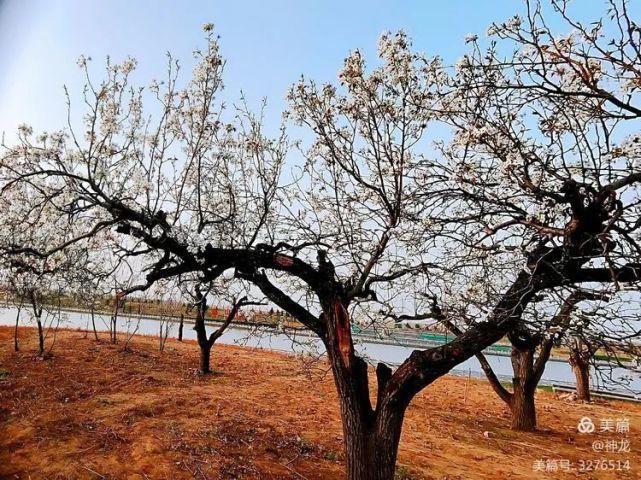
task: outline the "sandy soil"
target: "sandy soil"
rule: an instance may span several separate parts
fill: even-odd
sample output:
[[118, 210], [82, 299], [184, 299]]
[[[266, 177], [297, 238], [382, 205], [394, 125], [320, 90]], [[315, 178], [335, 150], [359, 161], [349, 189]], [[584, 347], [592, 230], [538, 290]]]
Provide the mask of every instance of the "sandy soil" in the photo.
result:
[[[70, 479], [81, 478], [136, 479], [241, 478], [326, 479], [343, 478], [342, 438], [335, 391], [324, 362], [304, 362], [298, 357], [238, 347], [216, 346], [212, 355], [217, 374], [205, 377], [196, 374], [197, 346], [169, 340], [164, 354], [159, 352], [156, 338], [135, 337], [129, 351], [103, 341], [98, 342], [80, 332], [59, 332], [51, 359], [39, 360], [35, 354], [35, 331], [22, 329], [22, 351], [13, 353], [12, 329], [0, 326], [0, 479]], [[579, 403], [542, 390], [537, 395], [540, 430], [532, 435], [510, 431], [508, 411], [484, 382], [446, 376], [425, 390], [409, 408], [401, 442], [398, 479], [480, 479], [579, 478], [610, 479], [641, 478], [641, 406], [622, 402]], [[630, 460], [630, 471], [577, 472], [578, 462], [596, 459]], [[630, 440], [631, 453], [595, 453], [591, 447], [594, 440]], [[629, 418], [631, 433], [599, 432], [601, 419], [618, 419]], [[559, 462], [557, 472], [541, 472], [534, 469], [536, 460], [570, 460], [573, 469], [567, 473]], [[597, 422], [595, 434], [578, 434], [577, 422], [585, 415]]]

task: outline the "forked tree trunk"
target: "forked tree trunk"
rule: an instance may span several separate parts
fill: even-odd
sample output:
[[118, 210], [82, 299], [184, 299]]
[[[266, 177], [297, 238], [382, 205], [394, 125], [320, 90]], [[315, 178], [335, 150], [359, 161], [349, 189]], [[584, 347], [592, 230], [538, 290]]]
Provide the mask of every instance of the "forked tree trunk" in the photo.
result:
[[[369, 396], [367, 364], [354, 354], [349, 317], [347, 312], [338, 299], [329, 305], [325, 314], [329, 319], [327, 349], [340, 402], [344, 441], [347, 477], [350, 480], [393, 480], [395, 475], [395, 467], [405, 408], [400, 405], [393, 405], [383, 402], [373, 411]], [[379, 390], [383, 387], [379, 378]]]
[[538, 379], [534, 379], [534, 348], [521, 349], [513, 347], [511, 357], [514, 375], [513, 380], [513, 392], [509, 404], [511, 412], [511, 428], [515, 430], [524, 431], [532, 431], [536, 429], [536, 413], [534, 395]]
[[590, 385], [589, 362], [579, 353], [572, 352], [569, 359], [576, 381], [576, 393], [577, 399], [589, 402], [591, 400], [590, 391]]
[[[480, 352], [476, 354], [481, 366], [494, 390], [499, 396], [511, 409], [511, 425], [514, 430], [531, 431], [536, 430], [536, 411], [534, 395], [538, 384], [544, 372], [546, 364], [550, 357], [554, 344], [554, 337], [550, 336], [532, 335], [526, 331], [519, 331], [515, 330], [507, 334], [512, 344], [511, 360], [513, 371], [513, 392], [509, 392], [500, 382], [484, 355]], [[567, 328], [572, 313], [579, 302], [596, 298], [592, 293], [580, 290], [573, 293], [565, 300], [555, 316], [550, 324]], [[538, 346], [539, 352], [538, 358], [534, 359], [534, 354]], [[449, 326], [457, 335], [462, 332], [456, 331], [457, 327]], [[572, 354], [570, 360], [572, 362]]]
[[351, 480], [393, 480], [395, 476], [395, 467], [403, 419], [403, 414], [398, 412], [378, 412], [371, 418], [362, 418], [346, 404], [345, 399], [341, 399], [341, 408], [345, 446], [345, 451], [347, 478]]
[[244, 297], [234, 303], [226, 319], [219, 328], [207, 336], [205, 321], [205, 316], [207, 308], [206, 302], [206, 298], [197, 291], [197, 311], [194, 329], [196, 331], [198, 343], [200, 348], [200, 371], [203, 375], [211, 373], [210, 364], [210, 357], [211, 351], [217, 339], [220, 338], [236, 316], [239, 310], [242, 306], [249, 305], [260, 304], [255, 302], [247, 302], [246, 297]]
[[482, 353], [476, 355], [492, 387], [497, 394], [509, 407], [511, 414], [511, 428], [520, 431], [533, 431], [536, 427], [536, 412], [534, 395], [538, 381], [545, 363], [549, 355], [549, 346], [543, 347], [538, 362], [534, 363], [534, 347], [528, 348], [518, 348], [513, 345], [511, 357], [513, 372], [513, 392], [508, 391], [501, 383]]
[[[517, 279], [494, 308], [489, 320], [474, 327], [460, 338], [446, 345], [415, 352], [393, 372], [380, 362], [376, 371], [378, 390], [375, 410], [369, 397], [367, 364], [354, 353], [348, 309], [351, 292], [358, 291], [363, 287], [362, 282], [345, 293], [345, 286], [335, 281], [334, 266], [327, 260], [325, 251], [318, 250], [318, 270], [308, 268], [297, 259], [282, 254], [274, 254], [273, 261], [276, 268], [290, 269], [314, 289], [322, 308], [322, 315], [318, 317], [305, 309], [270, 282], [265, 274], [256, 272], [253, 265], [248, 272], [238, 271], [237, 275], [251, 281], [272, 301], [299, 319], [322, 339], [332, 371], [339, 398], [345, 446], [347, 476], [349, 480], [394, 480], [395, 466], [405, 410], [416, 394], [458, 364], [500, 339], [521, 316], [526, 306], [534, 297], [539, 281], [534, 283], [534, 273], [521, 271]], [[432, 312], [433, 319], [438, 312]]]

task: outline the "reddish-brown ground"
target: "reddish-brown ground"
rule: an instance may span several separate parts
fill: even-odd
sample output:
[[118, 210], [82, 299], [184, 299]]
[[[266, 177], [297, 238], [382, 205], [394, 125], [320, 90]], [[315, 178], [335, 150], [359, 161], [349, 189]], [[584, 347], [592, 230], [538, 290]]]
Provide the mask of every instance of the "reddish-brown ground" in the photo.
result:
[[[169, 340], [165, 352], [159, 354], [155, 338], [135, 337], [128, 352], [118, 345], [95, 341], [80, 332], [59, 332], [51, 359], [39, 360], [34, 354], [35, 332], [22, 329], [22, 350], [14, 354], [11, 329], [0, 327], [0, 478], [63, 479], [88, 478], [130, 479], [239, 478], [334, 479], [343, 477], [341, 430], [333, 382], [323, 362], [308, 364], [295, 357], [237, 347], [216, 346], [212, 355], [217, 373], [204, 378], [196, 374], [197, 346]], [[592, 478], [596, 479], [641, 478], [641, 406], [619, 402], [580, 404], [545, 391], [537, 394], [540, 432], [528, 434], [510, 431], [507, 410], [484, 382], [446, 376], [424, 391], [409, 408], [401, 442], [397, 478], [460, 479]], [[580, 460], [607, 459], [630, 460], [630, 471], [581, 473], [560, 471], [543, 474], [532, 469], [537, 459], [570, 460], [576, 469]], [[592, 450], [592, 441], [624, 438], [631, 440], [631, 453], [597, 453]], [[629, 418], [630, 434], [598, 433], [601, 419]], [[597, 432], [591, 435], [576, 433], [577, 421], [587, 415], [597, 422]]]

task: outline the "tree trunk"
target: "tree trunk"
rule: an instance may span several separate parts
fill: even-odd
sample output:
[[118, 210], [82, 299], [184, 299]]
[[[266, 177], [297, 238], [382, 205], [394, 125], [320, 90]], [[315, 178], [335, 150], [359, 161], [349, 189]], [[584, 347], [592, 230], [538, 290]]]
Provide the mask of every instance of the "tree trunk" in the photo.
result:
[[96, 341], [100, 340], [99, 339], [95, 322], [95, 310], [93, 306], [92, 306], [90, 311], [91, 317], [92, 325], [94, 336]]
[[536, 428], [536, 414], [534, 394], [534, 390], [515, 386], [515, 389], [512, 395], [510, 405], [512, 418], [511, 421], [511, 428], [515, 430], [524, 431], [534, 431]]
[[589, 402], [591, 400], [590, 391], [590, 385], [589, 364], [590, 363], [579, 357], [582, 355], [570, 355], [570, 362], [576, 381], [576, 393], [577, 399]]
[[38, 330], [39, 348], [39, 355], [43, 357], [45, 351], [44, 346], [44, 332], [43, 327], [40, 316], [36, 317], [36, 318]]
[[110, 324], [110, 340], [112, 344], [116, 344], [117, 342], [116, 327], [117, 329], [117, 319], [116, 314], [111, 315]]
[[213, 343], [209, 341], [206, 330], [205, 320], [205, 316], [207, 308], [205, 297], [200, 296], [197, 304], [196, 319], [193, 327], [196, 332], [198, 344], [200, 349], [200, 366], [199, 370], [201, 374], [207, 374], [211, 373], [210, 364], [210, 354]]
[[[112, 344], [117, 344], [117, 322], [120, 309], [124, 309], [125, 305], [123, 301], [117, 294], [115, 298], [114, 309], [110, 321], [110, 340]], [[127, 347], [125, 344], [125, 350]]]
[[19, 308], [16, 317], [14, 335], [14, 351], [17, 352], [19, 351], [18, 332], [19, 324], [20, 310]]
[[[329, 319], [327, 349], [339, 397], [343, 430], [347, 479], [352, 480], [393, 480], [395, 475], [395, 465], [405, 409], [403, 405], [391, 404], [385, 400], [379, 401], [376, 410], [372, 409], [369, 396], [367, 364], [354, 353], [349, 316], [345, 308], [338, 299], [325, 308], [325, 316]], [[378, 387], [381, 392], [387, 379], [381, 377]]]
[[178, 341], [182, 342], [183, 338], [184, 317], [184, 314], [181, 314], [180, 319], [178, 333]]
[[212, 346], [208, 344], [200, 345], [200, 355], [199, 370], [201, 374], [211, 374], [210, 363], [210, 355]]
[[536, 382], [534, 376], [534, 348], [530, 348], [520, 349], [513, 346], [511, 357], [514, 375], [513, 380], [513, 391], [510, 402], [511, 416], [511, 428], [515, 430], [524, 431], [534, 431], [536, 428], [536, 413], [534, 395], [536, 388]]
[[403, 413], [393, 412], [386, 414], [379, 413], [369, 420], [360, 418], [352, 411], [343, 409], [343, 403], [341, 399], [343, 428], [345, 443], [346, 471], [348, 480], [393, 480], [395, 476], [395, 466], [403, 419]]

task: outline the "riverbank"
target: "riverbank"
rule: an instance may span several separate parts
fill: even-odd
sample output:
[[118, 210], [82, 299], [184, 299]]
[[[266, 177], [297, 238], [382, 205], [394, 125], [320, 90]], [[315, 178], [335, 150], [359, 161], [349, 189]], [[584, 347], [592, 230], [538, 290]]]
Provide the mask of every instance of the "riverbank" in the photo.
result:
[[[255, 347], [291, 353], [307, 353], [318, 356], [323, 354], [324, 348], [319, 338], [307, 331], [299, 329], [282, 331], [271, 328], [258, 328], [231, 324], [217, 343]], [[418, 347], [395, 344], [388, 341], [371, 341], [355, 335], [355, 346], [358, 352], [372, 364], [383, 362], [389, 365], [399, 365]], [[603, 368], [598, 373], [592, 368], [591, 384], [599, 389], [622, 390], [621, 377], [630, 377], [629, 388], [636, 392], [641, 392], [641, 373], [617, 368]], [[575, 378], [568, 361], [549, 359], [538, 386], [549, 388], [553, 385], [573, 387]], [[158, 336], [160, 324], [159, 318], [121, 315], [118, 320], [117, 328], [120, 333]], [[510, 357], [486, 352], [486, 357], [500, 381], [511, 382], [513, 371]], [[91, 329], [91, 316], [83, 311], [65, 311], [59, 327], [71, 329]], [[473, 357], [458, 365], [449, 373], [466, 377], [471, 376], [485, 379], [484, 374], [477, 359]], [[17, 309], [0, 309], [0, 325], [15, 326]], [[108, 331], [109, 316], [96, 315], [96, 327], [102, 331]], [[191, 324], [186, 323], [183, 332], [185, 339], [195, 340], [196, 336]], [[29, 318], [29, 312], [23, 308], [19, 325], [35, 325]], [[169, 322], [169, 337], [177, 337], [178, 324], [174, 322]], [[56, 317], [50, 317], [46, 326], [56, 327], [57, 323]]]
[[[374, 329], [363, 329], [353, 324], [352, 334], [354, 339], [358, 342], [416, 349], [423, 349], [441, 345], [448, 342], [453, 338], [451, 334], [427, 331], [395, 329], [379, 331]], [[301, 338], [316, 338], [314, 334], [296, 322], [292, 321], [283, 322], [243, 321], [235, 321], [231, 322], [231, 328], [252, 333], [257, 330], [276, 335], [283, 333]], [[134, 323], [144, 320], [161, 320], [177, 327], [180, 322], [181, 315], [175, 312], [171, 315], [143, 312], [138, 314], [126, 313], [119, 313], [120, 324], [124, 319]], [[505, 357], [511, 357], [511, 345], [505, 337], [487, 348], [483, 352], [486, 356]], [[79, 315], [85, 318], [83, 325], [66, 325], [67, 328], [91, 328], [90, 321], [92, 313], [88, 310], [70, 306], [65, 306], [60, 312], [66, 315]], [[552, 350], [549, 362], [568, 363], [568, 350], [564, 346]], [[94, 310], [93, 314], [97, 320], [96, 328], [103, 331], [107, 326], [105, 320], [113, 314], [106, 310]], [[561, 380], [551, 381], [543, 378], [541, 384], [549, 386], [555, 383], [569, 387], [574, 386], [574, 381]], [[628, 356], [620, 355], [617, 360], [618, 363], [627, 367], [636, 367]], [[610, 365], [607, 356], [596, 353], [596, 365], [603, 366]], [[206, 318], [206, 324], [215, 328], [223, 324], [222, 319]], [[185, 325], [194, 325], [195, 317], [183, 313], [182, 318]], [[15, 306], [11, 306], [5, 301], [5, 305], [0, 311], [8, 311], [15, 310]], [[509, 376], [499, 375], [502, 380], [510, 380]], [[485, 374], [477, 370], [476, 375], [481, 377]], [[464, 370], [457, 370], [457, 374], [466, 374]], [[4, 323], [0, 313], [0, 326]], [[56, 311], [57, 307], [51, 306], [51, 311]], [[13, 324], [15, 320], [11, 319], [9, 323]]]
[[[169, 340], [163, 354], [158, 351], [158, 338], [135, 336], [126, 352], [122, 346], [94, 340], [80, 331], [59, 331], [52, 357], [41, 362], [35, 355], [35, 333], [30, 329], [20, 329], [22, 351], [13, 353], [12, 328], [0, 328], [0, 478], [252, 478], [325, 479], [342, 478], [342, 437], [335, 391], [326, 363], [274, 352], [222, 345], [214, 347], [212, 363], [218, 374], [206, 377], [196, 375], [197, 347], [192, 343]], [[576, 469], [582, 460], [608, 459], [630, 461], [630, 471], [599, 471], [583, 478], [637, 478], [641, 469], [641, 446], [634, 444], [641, 430], [641, 405], [619, 402], [576, 403], [562, 395], [537, 391], [540, 432], [527, 434], [509, 431], [509, 415], [504, 405], [484, 381], [446, 376], [420, 394], [408, 409], [399, 456], [399, 477], [419, 479], [577, 478], [577, 470], [542, 473], [534, 470], [536, 460], [569, 460]], [[594, 453], [593, 440], [631, 439], [631, 453]], [[625, 418], [630, 420], [630, 434], [598, 433], [600, 419]], [[597, 432], [589, 436], [577, 433], [577, 421], [587, 415], [597, 423]]]

